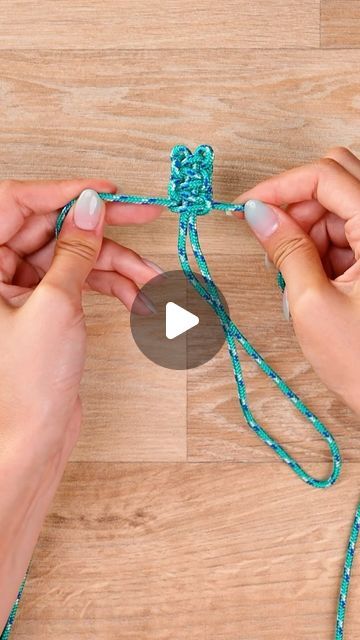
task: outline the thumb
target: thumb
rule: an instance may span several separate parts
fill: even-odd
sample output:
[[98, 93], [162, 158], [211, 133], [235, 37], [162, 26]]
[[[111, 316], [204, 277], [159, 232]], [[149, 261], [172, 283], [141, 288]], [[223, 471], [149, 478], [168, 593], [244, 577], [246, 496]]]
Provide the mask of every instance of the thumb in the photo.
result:
[[55, 251], [52, 263], [41, 283], [54, 286], [63, 290], [72, 297], [80, 298], [83, 287], [88, 276], [95, 264], [100, 251], [102, 242], [105, 212], [105, 206], [95, 190], [87, 189], [82, 192], [65, 219], [55, 246]]
[[266, 204], [258, 200], [250, 200], [245, 203], [244, 211], [246, 220], [275, 266], [282, 274], [286, 283], [287, 295], [290, 307], [306, 292], [327, 288], [331, 286], [322, 264], [317, 248], [308, 234], [287, 214], [281, 209], [275, 206]]

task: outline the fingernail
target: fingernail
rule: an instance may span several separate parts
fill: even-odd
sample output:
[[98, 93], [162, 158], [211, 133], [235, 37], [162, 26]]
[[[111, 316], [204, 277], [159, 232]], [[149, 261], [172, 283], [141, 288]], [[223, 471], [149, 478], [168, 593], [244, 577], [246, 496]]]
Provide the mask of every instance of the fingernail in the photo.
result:
[[289, 321], [290, 319], [290, 313], [287, 295], [287, 291], [285, 287], [282, 297], [282, 302], [283, 314], [286, 321]]
[[139, 292], [137, 296], [137, 300], [140, 307], [141, 307], [142, 303], [152, 314], [156, 314], [157, 312], [156, 308], [152, 302], [143, 292]]
[[271, 235], [276, 229], [279, 223], [278, 218], [275, 212], [271, 207], [259, 200], [248, 200], [245, 204], [244, 208], [245, 218], [248, 223], [258, 236], [265, 238]]
[[142, 260], [146, 266], [147, 266], [157, 273], [164, 276], [165, 277], [167, 277], [163, 269], [158, 265], [154, 262], [143, 257], [141, 257]]
[[80, 195], [74, 206], [74, 222], [77, 227], [84, 230], [94, 230], [97, 226], [100, 219], [102, 208], [102, 201], [99, 197], [97, 192], [91, 189], [85, 189]]

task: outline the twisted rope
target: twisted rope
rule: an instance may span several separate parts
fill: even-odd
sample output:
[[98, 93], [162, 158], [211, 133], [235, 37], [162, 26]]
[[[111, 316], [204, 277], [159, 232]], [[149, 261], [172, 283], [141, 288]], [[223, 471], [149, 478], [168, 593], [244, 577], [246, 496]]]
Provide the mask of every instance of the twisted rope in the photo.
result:
[[[302, 401], [299, 397], [260, 355], [230, 318], [224, 307], [201, 248], [197, 228], [197, 216], [207, 215], [213, 209], [227, 211], [244, 211], [244, 205], [213, 201], [212, 181], [214, 154], [212, 148], [207, 145], [200, 145], [193, 153], [184, 145], [178, 145], [173, 148], [171, 155], [171, 173], [168, 191], [168, 198], [118, 194], [99, 193], [100, 198], [107, 202], [120, 202], [163, 205], [179, 215], [178, 240], [178, 255], [184, 274], [196, 290], [212, 308], [217, 315], [224, 331], [234, 375], [240, 406], [248, 426], [301, 480], [315, 488], [327, 488], [336, 482], [340, 474], [342, 463], [338, 446], [334, 437], [321, 421]], [[293, 405], [316, 430], [328, 445], [332, 459], [332, 470], [328, 478], [318, 479], [309, 474], [282, 445], [275, 440], [257, 421], [248, 405], [247, 396], [238, 350], [239, 344]], [[344, 566], [339, 595], [335, 635], [335, 640], [343, 640], [345, 615], [350, 578], [360, 527], [360, 502], [351, 528]], [[5, 629], [0, 640], [8, 639], [25, 582], [25, 577]], [[187, 242], [188, 238], [200, 273], [204, 282], [200, 282], [192, 270], [187, 256]], [[65, 218], [75, 201], [75, 198], [63, 208], [57, 219], [55, 234], [58, 236]], [[279, 271], [278, 276], [278, 285], [283, 291], [286, 283]]]

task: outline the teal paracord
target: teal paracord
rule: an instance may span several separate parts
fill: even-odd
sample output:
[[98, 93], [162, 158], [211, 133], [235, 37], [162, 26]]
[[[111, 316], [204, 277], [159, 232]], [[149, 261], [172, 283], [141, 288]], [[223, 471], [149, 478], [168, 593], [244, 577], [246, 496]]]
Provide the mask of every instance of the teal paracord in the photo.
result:
[[15, 619], [19, 604], [25, 585], [27, 576], [30, 569], [28, 569], [24, 578], [22, 582], [16, 599], [13, 605], [8, 619], [4, 629], [0, 637], [0, 640], [8, 640], [12, 629], [13, 624]]
[[[260, 355], [230, 318], [222, 304], [218, 290], [213, 280], [200, 245], [197, 228], [197, 216], [209, 214], [211, 210], [236, 211], [241, 212], [245, 209], [243, 204], [217, 202], [213, 200], [212, 181], [214, 153], [209, 145], [200, 145], [193, 153], [184, 145], [176, 145], [171, 152], [171, 173], [168, 191], [168, 198], [118, 194], [98, 193], [105, 202], [121, 202], [164, 205], [179, 216], [178, 239], [178, 255], [183, 272], [196, 290], [212, 308], [217, 315], [223, 328], [233, 369], [240, 404], [245, 420], [254, 433], [266, 444], [305, 482], [315, 488], [327, 488], [334, 484], [339, 476], [342, 463], [339, 449], [334, 437], [314, 413], [308, 409], [299, 397]], [[310, 475], [256, 420], [248, 404], [245, 384], [238, 352], [238, 343], [244, 350], [311, 424], [326, 442], [330, 450], [332, 458], [332, 471], [326, 479], [317, 479]], [[352, 566], [360, 528], [360, 504], [359, 502], [352, 526], [345, 560], [338, 603], [335, 640], [343, 640], [345, 613]], [[25, 582], [25, 576], [8, 621], [0, 640], [8, 639]], [[190, 266], [187, 253], [187, 242], [188, 238], [203, 282], [196, 277]], [[58, 217], [55, 232], [57, 237], [65, 218], [74, 202], [75, 198], [63, 208]], [[278, 284], [282, 290], [286, 287], [282, 274], [278, 272]]]

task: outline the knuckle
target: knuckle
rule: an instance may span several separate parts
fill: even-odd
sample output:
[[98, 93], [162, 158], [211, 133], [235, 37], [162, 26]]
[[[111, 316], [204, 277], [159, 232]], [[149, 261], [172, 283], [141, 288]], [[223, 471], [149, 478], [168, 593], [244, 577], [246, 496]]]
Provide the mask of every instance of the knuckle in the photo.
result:
[[351, 152], [347, 147], [343, 146], [335, 146], [331, 148], [330, 148], [325, 155], [326, 158], [335, 160], [336, 161], [340, 164], [350, 156], [352, 156]]
[[7, 204], [8, 204], [8, 201], [12, 202], [16, 207], [24, 218], [28, 216], [33, 213], [32, 208], [22, 199], [19, 187], [25, 183], [25, 181], [12, 179], [6, 179], [1, 181], [0, 182], [0, 200]]
[[273, 255], [273, 261], [276, 266], [278, 270], [280, 270], [286, 259], [290, 256], [300, 251], [302, 253], [303, 253], [309, 250], [309, 244], [307, 240], [304, 236], [295, 236], [291, 238], [285, 238], [281, 240], [275, 248]]
[[139, 255], [132, 249], [128, 247], [125, 247], [125, 250], [128, 257], [135, 259], [139, 259]]
[[3, 195], [8, 195], [13, 193], [16, 185], [16, 181], [11, 179], [5, 179], [0, 181], [0, 193]]
[[325, 172], [336, 170], [339, 168], [339, 162], [335, 159], [331, 157], [323, 157], [318, 160], [317, 165], [319, 169]]
[[319, 199], [318, 191], [319, 193], [319, 187], [320, 183], [324, 189], [324, 184], [328, 182], [333, 181], [343, 169], [339, 162], [333, 158], [327, 157], [323, 157], [317, 160], [313, 166], [317, 175], [317, 179], [313, 189], [312, 197], [315, 201]]
[[64, 239], [58, 239], [56, 251], [63, 254], [69, 254], [72, 256], [80, 257], [80, 258], [89, 262], [92, 262], [95, 256], [96, 252], [96, 248], [93, 242], [89, 240], [76, 238], [73, 239], [69, 238]]
[[122, 244], [121, 249], [121, 250], [125, 252], [124, 255], [125, 255], [132, 259], [141, 259], [139, 255], [136, 251], [129, 247], [123, 246]]
[[121, 246], [121, 259], [125, 261], [133, 260], [134, 259], [139, 257], [137, 253], [129, 247]]

